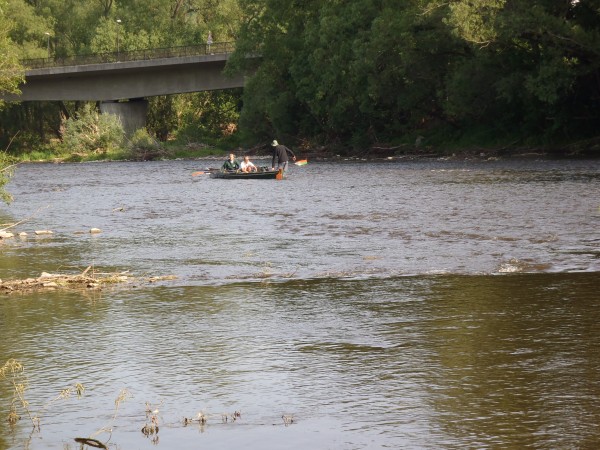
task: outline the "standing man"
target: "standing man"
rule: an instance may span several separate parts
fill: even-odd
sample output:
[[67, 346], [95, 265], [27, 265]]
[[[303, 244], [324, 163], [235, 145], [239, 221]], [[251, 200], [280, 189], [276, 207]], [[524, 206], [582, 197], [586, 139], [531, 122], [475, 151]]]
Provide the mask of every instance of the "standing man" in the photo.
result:
[[212, 31], [208, 31], [207, 44], [207, 48], [209, 53], [211, 50], [211, 46], [213, 43]]
[[[281, 167], [285, 173], [286, 169], [287, 171], [288, 161], [289, 161], [288, 154], [292, 155], [292, 159], [296, 162], [296, 157], [294, 153], [290, 149], [283, 145], [278, 143], [277, 140], [273, 140], [271, 145], [273, 150], [272, 165], [272, 170], [275, 170], [276, 166], [278, 171]], [[274, 165], [277, 160], [277, 166]]]

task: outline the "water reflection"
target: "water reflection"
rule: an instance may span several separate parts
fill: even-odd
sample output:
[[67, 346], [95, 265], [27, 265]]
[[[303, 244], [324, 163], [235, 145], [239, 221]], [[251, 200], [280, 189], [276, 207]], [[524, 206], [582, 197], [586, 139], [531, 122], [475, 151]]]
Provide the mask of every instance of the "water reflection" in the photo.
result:
[[[470, 436], [469, 446], [484, 447], [506, 446], [510, 447], [565, 448], [576, 442], [599, 439], [594, 430], [599, 412], [590, 399], [598, 397], [598, 384], [590, 370], [590, 363], [596, 359], [587, 343], [590, 335], [597, 335], [596, 307], [591, 290], [598, 288], [597, 280], [587, 277], [516, 276], [505, 279], [493, 278], [484, 287], [468, 280], [457, 286], [438, 286], [444, 291], [439, 294], [445, 316], [439, 319], [435, 333], [435, 345], [439, 353], [439, 369], [433, 379], [436, 389], [434, 405], [440, 416], [445, 432], [456, 437]], [[581, 297], [579, 292], [564, 291], [565, 284], [581, 283], [590, 289], [590, 295]]]
[[[152, 442], [138, 433], [145, 420], [144, 403], [161, 404], [161, 444], [181, 448], [229, 444], [257, 448], [278, 448], [292, 437], [304, 436], [292, 448], [304, 448], [301, 443], [320, 448], [447, 447], [564, 447], [573, 442], [592, 442], [600, 438], [595, 427], [600, 414], [600, 389], [594, 372], [600, 361], [595, 347], [600, 335], [595, 297], [598, 286], [597, 277], [591, 274], [423, 277], [357, 281], [305, 281], [276, 284], [235, 284], [218, 287], [164, 287], [109, 291], [94, 300], [73, 292], [5, 297], [0, 304], [2, 321], [0, 353], [24, 359], [31, 378], [31, 401], [37, 407], [67, 384], [77, 381], [87, 384], [86, 398], [56, 404], [42, 421], [43, 446], [33, 440], [30, 448], [60, 448], [62, 440], [91, 433], [109, 421], [118, 390], [126, 386], [134, 396], [122, 405], [112, 439], [123, 448], [151, 448]], [[210, 419], [200, 437], [192, 437], [181, 419], [203, 411]], [[296, 422], [285, 432], [273, 429], [272, 424], [282, 425], [282, 415], [294, 416]], [[226, 426], [220, 417], [241, 410], [242, 420]], [[19, 424], [15, 449], [27, 433], [27, 423]], [[9, 397], [5, 385], [2, 391], [3, 409]]]

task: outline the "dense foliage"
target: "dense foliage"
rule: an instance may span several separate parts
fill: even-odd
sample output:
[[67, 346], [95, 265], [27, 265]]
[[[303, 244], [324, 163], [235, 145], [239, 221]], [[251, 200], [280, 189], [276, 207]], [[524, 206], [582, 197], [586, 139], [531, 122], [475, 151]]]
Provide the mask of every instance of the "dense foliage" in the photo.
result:
[[[13, 24], [7, 15], [8, 4], [6, 0], [0, 0], [0, 92], [19, 93], [18, 88], [23, 79], [23, 70], [19, 63], [19, 53], [18, 48], [9, 37], [9, 34], [13, 28]], [[10, 202], [12, 198], [10, 194], [5, 190], [5, 186], [10, 180], [14, 168], [12, 158], [6, 153], [16, 135], [12, 136], [6, 136], [5, 143], [0, 154], [0, 200], [6, 203]], [[0, 99], [0, 111], [5, 106], [4, 102]]]
[[66, 151], [75, 154], [86, 154], [92, 152], [106, 153], [115, 148], [120, 148], [123, 144], [125, 138], [123, 128], [119, 120], [115, 115], [109, 114], [101, 114], [94, 108], [87, 103], [81, 110], [65, 121], [63, 135], [62, 145]]
[[[19, 93], [18, 86], [23, 80], [23, 70], [19, 63], [19, 49], [10, 38], [9, 35], [12, 31], [14, 27], [7, 13], [8, 5], [7, 0], [0, 0], [0, 92]], [[4, 106], [2, 100], [0, 100], [0, 108]]]
[[[598, 126], [598, 106], [600, 98], [600, 1], [534, 0], [526, 2], [513, 0], [407, 0], [340, 0], [332, 1], [240, 0], [244, 14], [235, 66], [250, 69], [249, 64], [255, 63], [256, 75], [246, 88], [241, 125], [248, 129], [266, 131], [271, 124], [278, 134], [320, 136], [326, 141], [336, 140], [361, 146], [378, 141], [393, 140], [406, 134], [439, 133], [444, 129], [455, 138], [465, 133], [483, 132], [480, 138], [489, 143], [494, 137], [523, 143], [573, 140], [596, 136]], [[261, 61], [246, 61], [243, 55], [261, 54]]]
[[[160, 141], [179, 137], [185, 141], [219, 139], [240, 133], [247, 145], [274, 137], [284, 140], [307, 138], [312, 141], [361, 148], [372, 145], [412, 142], [421, 134], [430, 145], [457, 142], [467, 145], [524, 145], [557, 144], [588, 140], [591, 146], [598, 134], [600, 91], [600, 0], [402, 0], [144, 0], [97, 0], [89, 2], [74, 0], [0, 0], [4, 5], [1, 25], [13, 20], [15, 27], [0, 27], [0, 35], [19, 46], [22, 58], [114, 51], [117, 39], [122, 50], [204, 43], [210, 29], [216, 42], [235, 40], [237, 49], [229, 64], [231, 71], [245, 71], [248, 75], [245, 91], [203, 93], [151, 98], [148, 131]], [[52, 137], [62, 139], [63, 124], [80, 104], [15, 105], [1, 114], [0, 145], [18, 131], [21, 146], [45, 145]]]

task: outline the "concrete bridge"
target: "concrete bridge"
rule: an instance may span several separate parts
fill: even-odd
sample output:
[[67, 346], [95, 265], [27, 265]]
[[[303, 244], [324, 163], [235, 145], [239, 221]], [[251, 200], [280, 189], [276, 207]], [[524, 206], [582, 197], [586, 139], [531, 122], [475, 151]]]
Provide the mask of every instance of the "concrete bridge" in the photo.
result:
[[69, 100], [90, 101], [100, 101], [101, 112], [114, 114], [120, 117], [126, 131], [132, 131], [145, 125], [147, 102], [144, 98], [153, 96], [244, 87], [244, 76], [227, 77], [222, 72], [234, 46], [230, 43], [216, 43], [210, 46], [182, 47], [171, 49], [161, 49], [82, 56], [63, 59], [45, 59], [22, 61], [27, 68], [25, 75], [25, 83], [20, 87], [22, 94], [18, 96], [12, 95], [2, 95], [3, 99], [9, 101], [65, 101]]

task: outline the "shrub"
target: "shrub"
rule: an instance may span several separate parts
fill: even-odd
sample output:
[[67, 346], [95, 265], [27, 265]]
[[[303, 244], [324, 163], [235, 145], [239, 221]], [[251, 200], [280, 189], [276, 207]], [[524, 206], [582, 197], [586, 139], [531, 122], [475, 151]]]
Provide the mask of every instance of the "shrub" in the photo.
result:
[[7, 185], [13, 174], [15, 165], [13, 159], [4, 152], [0, 152], [0, 200], [8, 204], [12, 201], [12, 195], [5, 190], [6, 183]]
[[145, 128], [142, 128], [135, 131], [129, 142], [130, 155], [132, 159], [144, 161], [158, 159], [167, 155], [162, 145], [155, 139], [151, 136]]
[[91, 152], [104, 154], [114, 149], [122, 147], [125, 135], [121, 122], [117, 116], [110, 114], [100, 114], [92, 104], [87, 104], [71, 118], [66, 119], [63, 124], [64, 129], [62, 147], [71, 154], [86, 154]]

